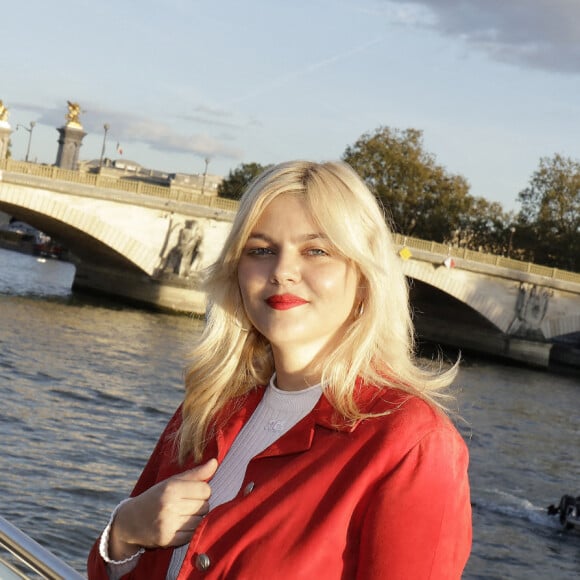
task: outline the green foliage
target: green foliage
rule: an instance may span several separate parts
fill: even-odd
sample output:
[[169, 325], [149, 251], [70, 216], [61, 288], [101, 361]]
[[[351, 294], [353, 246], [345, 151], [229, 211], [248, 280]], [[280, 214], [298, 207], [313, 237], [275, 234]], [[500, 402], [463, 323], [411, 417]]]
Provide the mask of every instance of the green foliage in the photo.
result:
[[499, 202], [493, 202], [481, 197], [468, 197], [468, 206], [465, 212], [460, 218], [460, 228], [454, 233], [454, 237], [451, 241], [453, 245], [494, 254], [514, 257], [513, 246], [513, 236], [512, 225], [514, 218], [512, 214], [505, 211]]
[[230, 171], [227, 177], [221, 183], [218, 187], [218, 196], [231, 199], [238, 200], [252, 180], [270, 166], [263, 166], [257, 163], [242, 163], [236, 168]]
[[469, 184], [462, 176], [448, 174], [444, 168], [436, 164], [433, 156], [423, 150], [422, 131], [414, 129], [399, 130], [386, 127], [380, 127], [373, 132], [362, 135], [353, 146], [348, 146], [342, 158], [352, 166], [367, 183], [392, 217], [395, 231], [404, 235], [414, 236], [441, 242], [449, 238], [454, 231], [461, 227], [461, 218], [470, 207]]
[[576, 271], [580, 268], [580, 162], [557, 154], [551, 158], [545, 157], [540, 159], [539, 166], [532, 176], [528, 187], [520, 192], [518, 196], [521, 206], [517, 219], [517, 239], [519, 246], [523, 248], [527, 259], [550, 266]]

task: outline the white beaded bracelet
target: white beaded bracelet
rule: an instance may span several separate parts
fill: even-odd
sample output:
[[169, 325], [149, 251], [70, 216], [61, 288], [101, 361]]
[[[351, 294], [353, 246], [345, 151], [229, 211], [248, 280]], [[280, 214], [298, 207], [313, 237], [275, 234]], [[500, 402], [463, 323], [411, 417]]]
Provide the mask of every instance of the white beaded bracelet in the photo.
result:
[[116, 566], [120, 566], [131, 562], [141, 556], [145, 551], [145, 549], [141, 547], [136, 553], [129, 557], [122, 560], [114, 560], [110, 559], [108, 549], [110, 531], [115, 517], [122, 506], [133, 498], [126, 498], [119, 503], [114, 509], [106, 526], [101, 536], [99, 547], [99, 552], [104, 561], [108, 564]]

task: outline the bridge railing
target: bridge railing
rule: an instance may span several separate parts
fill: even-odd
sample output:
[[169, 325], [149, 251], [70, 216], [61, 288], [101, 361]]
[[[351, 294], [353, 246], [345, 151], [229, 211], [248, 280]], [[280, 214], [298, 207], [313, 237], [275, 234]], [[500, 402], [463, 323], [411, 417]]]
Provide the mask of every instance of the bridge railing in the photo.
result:
[[[163, 186], [128, 180], [64, 169], [53, 166], [4, 159], [0, 161], [0, 169], [21, 174], [27, 174], [50, 179], [58, 180], [131, 193], [159, 197], [170, 200], [192, 203], [232, 212], [237, 210], [239, 202], [214, 196], [209, 196], [179, 188]], [[580, 284], [580, 274], [486, 253], [421, 239], [396, 234], [395, 239], [396, 244], [444, 256], [449, 256], [475, 262], [492, 265], [569, 282]]]
[[399, 246], [419, 250], [450, 257], [507, 268], [536, 275], [544, 276], [550, 278], [580, 284], [580, 273], [576, 273], [517, 260], [497, 255], [456, 247], [441, 243], [395, 234], [395, 243]]
[[130, 193], [147, 195], [177, 201], [196, 204], [233, 212], [237, 210], [238, 205], [236, 201], [215, 196], [210, 196], [181, 188], [151, 184], [136, 180], [120, 179], [96, 174], [64, 169], [54, 166], [15, 161], [11, 159], [0, 160], [0, 169], [21, 174], [91, 186]]

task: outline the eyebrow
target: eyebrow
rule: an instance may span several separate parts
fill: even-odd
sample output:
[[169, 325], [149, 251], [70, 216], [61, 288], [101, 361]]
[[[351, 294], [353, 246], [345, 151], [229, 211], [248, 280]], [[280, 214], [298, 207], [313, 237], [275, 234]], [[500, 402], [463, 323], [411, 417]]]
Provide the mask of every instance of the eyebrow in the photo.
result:
[[[311, 233], [309, 234], [305, 234], [299, 237], [297, 241], [301, 242], [320, 239], [323, 240], [328, 240], [328, 236], [324, 234], [320, 233]], [[272, 244], [275, 244], [275, 242], [271, 237], [264, 233], [258, 232], [253, 232], [248, 236], [248, 241], [253, 240], [260, 240], [265, 241]]]

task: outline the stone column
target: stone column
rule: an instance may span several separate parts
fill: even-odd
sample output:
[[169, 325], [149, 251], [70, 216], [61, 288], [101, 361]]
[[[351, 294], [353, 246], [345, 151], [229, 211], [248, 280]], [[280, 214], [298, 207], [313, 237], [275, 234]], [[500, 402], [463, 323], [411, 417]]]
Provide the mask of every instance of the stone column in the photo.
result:
[[81, 107], [78, 103], [67, 101], [68, 108], [68, 112], [65, 118], [67, 121], [66, 125], [57, 129], [60, 135], [60, 139], [58, 140], [59, 146], [55, 165], [64, 169], [77, 169], [79, 152], [82, 144], [82, 140], [86, 134], [80, 122]]
[[76, 169], [77, 167], [80, 148], [82, 144], [82, 140], [86, 134], [80, 124], [69, 123], [57, 129], [60, 135], [58, 142], [59, 146], [55, 165], [64, 169]]

